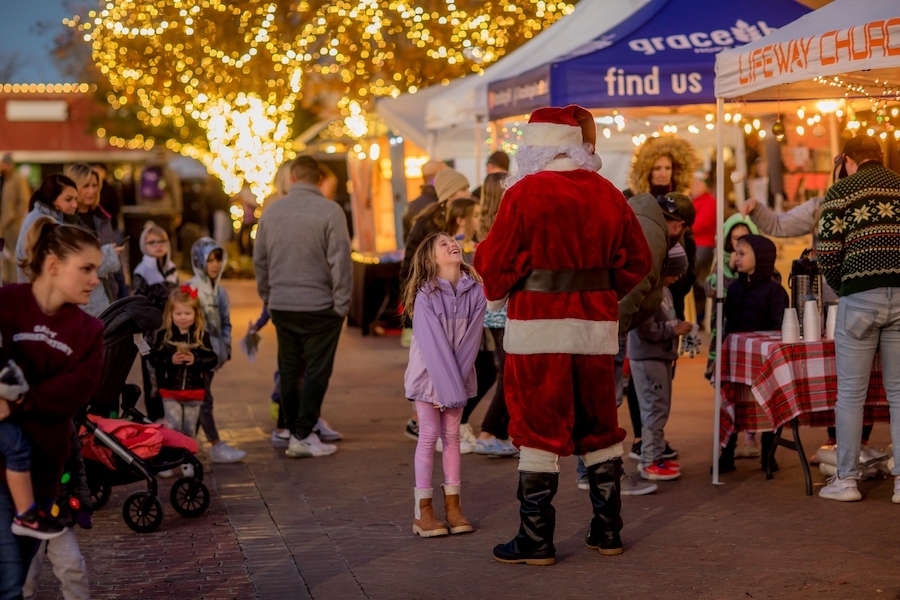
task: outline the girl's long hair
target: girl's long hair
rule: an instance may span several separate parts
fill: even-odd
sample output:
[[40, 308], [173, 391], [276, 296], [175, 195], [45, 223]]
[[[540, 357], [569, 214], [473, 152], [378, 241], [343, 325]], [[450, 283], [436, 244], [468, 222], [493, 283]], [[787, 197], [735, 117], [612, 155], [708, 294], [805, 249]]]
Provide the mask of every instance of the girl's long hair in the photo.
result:
[[203, 338], [205, 334], [205, 322], [202, 309], [198, 298], [191, 295], [191, 293], [182, 289], [176, 289], [171, 292], [166, 305], [163, 317], [163, 329], [164, 333], [162, 345], [168, 344], [172, 340], [174, 327], [173, 318], [173, 312], [176, 303], [188, 305], [193, 309], [195, 318], [192, 330], [193, 338], [192, 343], [197, 344], [199, 348], [207, 349], [203, 344]]
[[504, 190], [503, 185], [504, 180], [508, 175], [504, 173], [491, 173], [485, 179], [482, 187], [481, 196], [481, 216], [478, 231], [478, 239], [482, 241], [486, 238], [491, 228], [496, 217]]
[[[447, 234], [441, 233], [434, 233], [424, 240], [415, 253], [411, 262], [409, 275], [402, 293], [403, 314], [411, 321], [413, 316], [416, 295], [427, 284], [437, 285], [437, 277], [439, 269], [435, 257], [435, 249], [438, 239]], [[461, 271], [478, 282], [482, 281], [475, 270], [463, 262], [460, 266]]]
[[456, 221], [461, 218], [465, 219], [470, 217], [479, 203], [472, 198], [460, 198], [448, 202], [443, 220], [442, 232], [453, 238], [456, 235], [459, 225]]

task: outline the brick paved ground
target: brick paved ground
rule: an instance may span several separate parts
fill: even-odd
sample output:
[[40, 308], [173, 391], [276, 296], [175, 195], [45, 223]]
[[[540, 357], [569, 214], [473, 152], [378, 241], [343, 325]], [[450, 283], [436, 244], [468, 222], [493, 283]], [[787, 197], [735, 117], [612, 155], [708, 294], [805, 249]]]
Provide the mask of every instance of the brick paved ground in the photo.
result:
[[[272, 427], [267, 404], [275, 356], [274, 331], [268, 328], [256, 366], [238, 355], [216, 380], [217, 417], [226, 437], [251, 453], [245, 464], [217, 466], [209, 479], [214, 498], [208, 515], [196, 520], [183, 519], [168, 508], [161, 532], [140, 536], [129, 531], [120, 518], [123, 491], [117, 490], [109, 507], [95, 516], [95, 529], [79, 533], [97, 598], [310, 598], [323, 599], [518, 598], [900, 598], [894, 546], [900, 537], [900, 506], [891, 505], [891, 481], [864, 482], [865, 502], [844, 504], [805, 497], [797, 457], [779, 449], [780, 474], [766, 482], [755, 461], [740, 461], [738, 472], [723, 476], [726, 486], [710, 486], [712, 392], [701, 375], [705, 358], [679, 362], [674, 408], [666, 436], [682, 453], [684, 476], [650, 496], [623, 499], [625, 555], [604, 558], [583, 548], [582, 537], [590, 512], [587, 494], [574, 488], [574, 460], [564, 460], [559, 493], [556, 500], [558, 565], [545, 568], [500, 565], [489, 558], [492, 545], [508, 540], [517, 528], [516, 461], [463, 456], [463, 507], [477, 529], [474, 535], [424, 540], [411, 534], [414, 444], [401, 436], [410, 408], [402, 398], [402, 375], [406, 355], [394, 338], [362, 338], [357, 330], [348, 330], [342, 339], [331, 388], [322, 413], [347, 437], [336, 456], [312, 460], [291, 460], [269, 448], [268, 434]], [[259, 306], [252, 305], [252, 287], [231, 284], [237, 333], [242, 333]], [[48, 567], [42, 575], [41, 598], [53, 597], [54, 581]], [[886, 425], [877, 426], [872, 442], [885, 448], [889, 441]], [[823, 431], [803, 431], [810, 451], [825, 437]], [[472, 423], [479, 424], [485, 405], [476, 412]]]

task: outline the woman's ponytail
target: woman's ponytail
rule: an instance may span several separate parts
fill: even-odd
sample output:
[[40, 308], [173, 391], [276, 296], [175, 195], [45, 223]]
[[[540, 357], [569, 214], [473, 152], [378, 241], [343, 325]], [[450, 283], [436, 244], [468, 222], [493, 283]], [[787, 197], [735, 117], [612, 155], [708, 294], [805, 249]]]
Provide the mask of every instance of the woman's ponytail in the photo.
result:
[[49, 256], [55, 256], [61, 260], [86, 248], [100, 249], [99, 241], [92, 233], [80, 227], [60, 224], [50, 217], [42, 216], [35, 220], [26, 234], [25, 247], [25, 257], [18, 262], [18, 266], [25, 272], [29, 280], [33, 282], [42, 272], [44, 263]]

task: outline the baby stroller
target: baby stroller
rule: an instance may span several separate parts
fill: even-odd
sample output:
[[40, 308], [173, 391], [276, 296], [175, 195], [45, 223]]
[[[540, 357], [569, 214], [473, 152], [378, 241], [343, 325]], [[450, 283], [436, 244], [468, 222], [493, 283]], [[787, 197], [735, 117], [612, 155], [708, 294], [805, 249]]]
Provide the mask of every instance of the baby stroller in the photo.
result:
[[[92, 416], [85, 414], [76, 419], [76, 426], [83, 426], [82, 443], [88, 482], [95, 510], [108, 503], [112, 487], [146, 480], [148, 490], [134, 492], [126, 498], [122, 511], [126, 524], [137, 533], [148, 533], [157, 529], [163, 520], [163, 508], [157, 496], [157, 473], [179, 468], [183, 475], [174, 482], [170, 494], [171, 504], [178, 513], [187, 517], [198, 517], [207, 510], [210, 500], [209, 490], [203, 482], [203, 466], [195, 456], [196, 441], [175, 432], [151, 427], [144, 430], [151, 436], [165, 434], [161, 448], [158, 442], [149, 450], [145, 444], [142, 448], [143, 459], [124, 442], [103, 429], [108, 424], [127, 426], [133, 431], [152, 424], [135, 406], [142, 392], [138, 385], [124, 384], [138, 352], [143, 332], [157, 330], [162, 322], [159, 312], [146, 298], [138, 296], [117, 300], [99, 316], [104, 325], [104, 364], [100, 383], [88, 409]], [[120, 420], [97, 419], [97, 415]], [[121, 395], [121, 411], [118, 403]]]

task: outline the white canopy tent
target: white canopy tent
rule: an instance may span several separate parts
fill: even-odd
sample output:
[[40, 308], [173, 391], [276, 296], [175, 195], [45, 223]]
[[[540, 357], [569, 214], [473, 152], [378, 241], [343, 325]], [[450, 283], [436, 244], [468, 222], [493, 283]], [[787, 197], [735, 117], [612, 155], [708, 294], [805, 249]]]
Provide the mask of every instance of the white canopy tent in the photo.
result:
[[540, 64], [567, 55], [588, 45], [590, 41], [620, 24], [651, 0], [581, 0], [570, 15], [564, 17], [532, 39], [484, 70], [481, 75], [472, 75], [454, 81], [446, 86], [432, 85], [414, 94], [403, 94], [396, 98], [381, 99], [377, 104], [377, 112], [389, 126], [427, 151], [431, 157], [441, 160], [455, 160], [458, 168], [474, 180], [478, 178], [478, 167], [482, 167], [480, 157], [476, 157], [476, 149], [482, 146], [483, 125], [488, 113], [488, 85], [492, 82], [516, 76]]
[[[900, 4], [895, 0], [837, 0], [747, 45], [720, 53], [716, 58], [717, 130], [719, 134], [717, 170], [717, 231], [723, 230], [724, 212], [724, 142], [722, 137], [725, 99], [762, 100], [843, 97], [849, 84], [879, 88], [878, 97], [889, 91], [895, 99], [900, 93]], [[719, 448], [719, 416], [721, 408], [722, 342], [721, 334], [716, 344], [713, 484], [719, 484], [718, 460]], [[717, 242], [717, 281], [723, 282], [723, 239]], [[722, 308], [723, 289], [716, 289], [716, 306]], [[717, 310], [717, 330], [722, 331], [722, 310]], [[850, 95], [864, 95], [858, 88]]]

